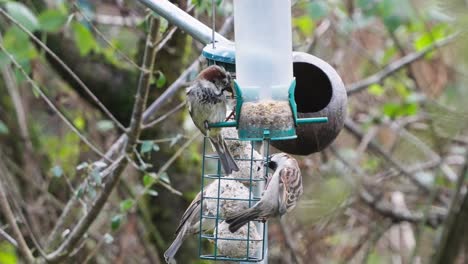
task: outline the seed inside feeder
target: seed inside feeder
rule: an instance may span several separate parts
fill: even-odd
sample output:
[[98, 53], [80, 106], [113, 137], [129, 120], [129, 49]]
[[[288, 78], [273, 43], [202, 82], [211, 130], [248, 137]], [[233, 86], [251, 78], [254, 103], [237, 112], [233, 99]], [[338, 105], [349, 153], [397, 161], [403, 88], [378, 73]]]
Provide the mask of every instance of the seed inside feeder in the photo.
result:
[[263, 100], [258, 102], [246, 102], [242, 105], [240, 118], [239, 121], [239, 128], [248, 130], [251, 129], [257, 129], [261, 128], [265, 129], [282, 130], [288, 130], [294, 127], [294, 121], [292, 111], [288, 101]]

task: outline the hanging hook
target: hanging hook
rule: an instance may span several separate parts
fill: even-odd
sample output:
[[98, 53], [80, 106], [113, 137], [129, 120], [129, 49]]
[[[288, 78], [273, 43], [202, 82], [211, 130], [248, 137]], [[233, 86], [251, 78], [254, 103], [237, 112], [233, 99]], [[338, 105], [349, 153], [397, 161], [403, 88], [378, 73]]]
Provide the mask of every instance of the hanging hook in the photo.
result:
[[216, 11], [215, 0], [212, 0], [212, 46], [214, 50], [215, 48], [215, 31], [216, 15]]

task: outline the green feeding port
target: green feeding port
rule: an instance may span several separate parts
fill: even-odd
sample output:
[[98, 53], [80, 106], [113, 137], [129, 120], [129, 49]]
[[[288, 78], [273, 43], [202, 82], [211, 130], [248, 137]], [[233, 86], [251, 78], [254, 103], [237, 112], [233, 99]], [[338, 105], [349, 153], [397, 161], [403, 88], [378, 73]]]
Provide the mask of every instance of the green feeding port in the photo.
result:
[[266, 165], [269, 161], [269, 142], [265, 141], [257, 152], [255, 141], [241, 141], [237, 138], [225, 138], [228, 147], [235, 147], [237, 151], [232, 154], [239, 168], [239, 172], [234, 172], [228, 175], [223, 174], [218, 156], [210, 150], [209, 139], [205, 137], [203, 148], [201, 195], [200, 204], [201, 209], [200, 218], [199, 251], [199, 257], [203, 259], [217, 261], [257, 262], [264, 260], [267, 243], [267, 224], [260, 221], [251, 221], [234, 233], [231, 233], [225, 220], [231, 213], [247, 209], [253, 206], [260, 200], [265, 180], [268, 175], [268, 169]]
[[[294, 78], [291, 84], [288, 93], [288, 101], [283, 102], [289, 105], [287, 108], [283, 108], [283, 110], [289, 110], [291, 121], [290, 120], [291, 126], [280, 125], [275, 127], [275, 122], [278, 120], [276, 116], [261, 116], [266, 112], [255, 112], [243, 113], [242, 110], [245, 101], [250, 101], [253, 95], [245, 95], [243, 91], [235, 81], [234, 84], [234, 89], [236, 96], [235, 119], [236, 120], [209, 124], [209, 128], [236, 127], [238, 130], [239, 140], [255, 141], [272, 140], [283, 140], [294, 139], [297, 137], [295, 133], [295, 126], [305, 124], [324, 123], [328, 122], [328, 117], [298, 118], [297, 111], [297, 107], [294, 96], [295, 92], [295, 86], [296, 82]], [[264, 123], [259, 125], [252, 123], [242, 125], [241, 117], [243, 114], [251, 116], [253, 115], [257, 115], [264, 118], [264, 120], [269, 120], [273, 121], [268, 124]], [[284, 121], [284, 118], [279, 119]]]

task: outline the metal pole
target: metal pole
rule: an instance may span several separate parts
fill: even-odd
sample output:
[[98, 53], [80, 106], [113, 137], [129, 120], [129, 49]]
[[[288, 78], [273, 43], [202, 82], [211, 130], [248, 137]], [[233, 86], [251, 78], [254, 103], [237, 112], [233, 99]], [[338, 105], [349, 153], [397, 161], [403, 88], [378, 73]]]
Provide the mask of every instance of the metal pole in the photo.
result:
[[[167, 20], [172, 24], [177, 26], [195, 39], [204, 44], [211, 43], [212, 37], [212, 29], [190, 15], [167, 0], [138, 0], [150, 9], [161, 16]], [[215, 37], [218, 42], [232, 42], [216, 32]]]

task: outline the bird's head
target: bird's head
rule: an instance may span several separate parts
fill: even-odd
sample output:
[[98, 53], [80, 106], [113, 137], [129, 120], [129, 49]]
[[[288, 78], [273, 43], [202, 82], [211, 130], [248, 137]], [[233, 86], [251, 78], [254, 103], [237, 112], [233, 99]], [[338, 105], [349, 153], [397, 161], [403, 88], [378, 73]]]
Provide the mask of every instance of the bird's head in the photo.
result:
[[268, 163], [268, 167], [273, 170], [275, 170], [282, 164], [283, 164], [290, 159], [292, 157], [285, 153], [277, 153], [276, 154], [272, 154], [269, 158], [270, 162]]
[[230, 73], [226, 71], [223, 67], [216, 65], [211, 65], [205, 69], [199, 74], [199, 78], [202, 79], [206, 80], [214, 84], [219, 91], [227, 91], [231, 93], [233, 92], [232, 85], [232, 81]]

